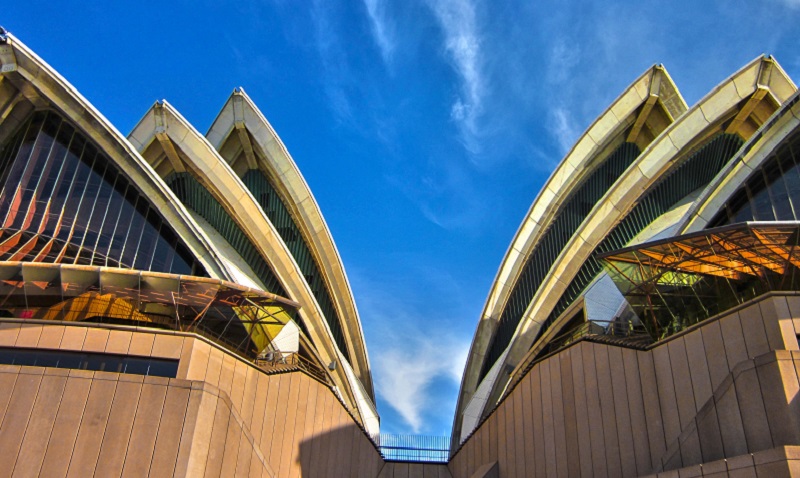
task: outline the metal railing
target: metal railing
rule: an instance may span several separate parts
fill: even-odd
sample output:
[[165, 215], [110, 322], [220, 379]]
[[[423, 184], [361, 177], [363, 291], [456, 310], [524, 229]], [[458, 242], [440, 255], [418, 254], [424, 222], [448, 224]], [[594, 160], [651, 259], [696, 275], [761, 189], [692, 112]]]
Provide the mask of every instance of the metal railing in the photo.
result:
[[296, 353], [288, 354], [283, 354], [275, 351], [272, 355], [268, 354], [266, 356], [257, 358], [254, 362], [259, 367], [267, 371], [283, 371], [302, 370], [314, 378], [321, 382], [329, 385], [332, 383], [327, 373], [316, 364]]
[[646, 329], [642, 325], [638, 325], [628, 321], [587, 321], [550, 341], [548, 348], [548, 352], [553, 352], [564, 347], [581, 338], [589, 336], [603, 336], [613, 338], [617, 338], [629, 341], [633, 344], [646, 343], [652, 342], [652, 339]]
[[378, 443], [381, 454], [385, 460], [418, 462], [437, 463], [445, 463], [448, 461], [450, 449], [450, 436], [399, 435], [391, 434], [380, 434]]

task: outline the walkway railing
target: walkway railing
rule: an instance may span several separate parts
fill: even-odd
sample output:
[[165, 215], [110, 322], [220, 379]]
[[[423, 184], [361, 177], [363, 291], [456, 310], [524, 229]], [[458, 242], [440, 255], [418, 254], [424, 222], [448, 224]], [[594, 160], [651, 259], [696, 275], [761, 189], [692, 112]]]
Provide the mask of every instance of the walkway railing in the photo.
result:
[[257, 366], [267, 371], [282, 371], [303, 370], [311, 376], [321, 382], [329, 385], [332, 383], [329, 377], [325, 371], [315, 364], [297, 353], [287, 354], [276, 352], [271, 354], [267, 354], [263, 357], [257, 358], [254, 362]]
[[380, 434], [379, 439], [379, 448], [384, 460], [440, 463], [447, 463], [449, 456], [450, 436], [397, 435], [391, 434]]
[[548, 353], [558, 350], [581, 338], [589, 336], [600, 336], [608, 338], [616, 338], [633, 346], [642, 346], [651, 343], [652, 339], [645, 328], [640, 325], [636, 325], [630, 322], [610, 321], [596, 321], [592, 320], [583, 323], [563, 334], [551, 340], [548, 346]]

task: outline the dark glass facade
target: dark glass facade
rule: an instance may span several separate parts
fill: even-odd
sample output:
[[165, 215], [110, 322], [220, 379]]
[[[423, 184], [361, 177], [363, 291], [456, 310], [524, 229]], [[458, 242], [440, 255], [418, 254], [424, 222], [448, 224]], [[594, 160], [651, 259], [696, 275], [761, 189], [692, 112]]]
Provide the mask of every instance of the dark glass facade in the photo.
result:
[[205, 270], [149, 201], [121, 171], [78, 129], [54, 111], [38, 111], [31, 116], [0, 151], [0, 261], [48, 262], [66, 264], [94, 265], [202, 276], [207, 275]]
[[[205, 220], [223, 237], [251, 268], [266, 290], [281, 296], [287, 296], [286, 292], [282, 285], [265, 259], [232, 217], [225, 210], [212, 194], [188, 172], [175, 173], [170, 175], [164, 179], [182, 203]], [[300, 313], [297, 323], [306, 335], [309, 336], [308, 329]]]
[[708, 228], [749, 221], [767, 221], [800, 220], [800, 131], [794, 131], [779, 147], [775, 148], [770, 156], [762, 164], [732, 196], [721, 210], [709, 223]]
[[282, 296], [286, 296], [285, 291], [269, 265], [259, 252], [257, 248], [250, 240], [244, 232], [213, 195], [188, 172], [172, 173], [164, 180], [184, 205], [196, 213], [205, 220], [221, 235], [252, 269], [255, 274], [262, 283], [266, 290]]
[[[250, 170], [243, 177], [244, 183], [274, 226], [294, 258], [310, 287], [330, 328], [339, 349], [350, 362], [350, 357], [340, 320], [333, 305], [333, 301], [312, 254], [299, 229], [291, 217], [288, 209], [267, 178], [258, 170]], [[235, 221], [209, 191], [188, 172], [170, 174], [165, 181], [184, 204], [208, 222], [233, 248], [250, 266], [268, 291], [283, 296], [288, 295], [266, 260]], [[304, 322], [300, 319], [300, 326], [308, 334]]]

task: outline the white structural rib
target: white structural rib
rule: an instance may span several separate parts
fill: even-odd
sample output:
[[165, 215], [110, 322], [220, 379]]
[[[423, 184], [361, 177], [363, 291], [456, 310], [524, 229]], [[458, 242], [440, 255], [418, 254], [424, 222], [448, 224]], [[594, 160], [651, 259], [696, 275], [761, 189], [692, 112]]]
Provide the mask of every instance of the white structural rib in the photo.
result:
[[740, 189], [753, 172], [757, 171], [781, 142], [789, 135], [800, 128], [800, 91], [790, 99], [756, 132], [731, 161], [704, 190], [689, 210], [677, 230], [677, 234], [685, 234], [695, 232], [706, 228], [708, 224], [722, 209], [736, 191]]
[[[173, 171], [187, 171], [210, 192], [230, 217], [240, 228], [270, 266], [289, 297], [301, 305], [301, 312], [312, 342], [323, 363], [340, 363], [343, 359], [317, 302], [297, 264], [285, 244], [252, 195], [231, 168], [208, 141], [166, 101], [154, 104], [129, 135], [129, 140], [141, 151], [146, 159], [154, 163], [154, 168], [165, 177]], [[351, 382], [343, 367], [337, 365], [331, 375], [343, 398], [355, 415], [360, 417], [361, 412], [358, 407], [357, 384]], [[163, 149], [163, 154], [151, 154], [148, 148], [157, 144], [156, 149]]]
[[[454, 427], [454, 436], [458, 434], [460, 417], [476, 389], [485, 357], [492, 344], [493, 335], [511, 293], [528, 258], [570, 195], [602, 162], [598, 158], [605, 159], [610, 152], [624, 141], [635, 143], [643, 150], [653, 138], [653, 131], [657, 134], [687, 110], [687, 106], [666, 70], [657, 64], [642, 74], [590, 125], [554, 171], [533, 203], [511, 244], [501, 265], [491, 289], [475, 334], [462, 380]], [[661, 115], [651, 114], [657, 105]]]
[[[285, 146], [266, 118], [242, 88], [237, 88], [228, 99], [207, 133], [208, 140], [240, 176], [250, 169], [260, 170], [271, 183], [283, 200], [310, 250], [332, 299], [337, 315], [333, 320], [339, 320], [352, 361], [353, 370], [373, 402], [374, 396], [371, 371], [359, 316], [343, 264], [330, 232], [312, 192]], [[224, 148], [231, 139], [242, 148]]]
[[208, 238], [179, 201], [127, 139], [70, 84], [47, 64], [13, 36], [9, 35], [8, 43], [0, 46], [0, 60], [2, 64], [0, 91], [0, 112], [3, 126], [0, 130], [0, 141], [15, 129], [34, 108], [52, 108], [62, 114], [96, 144], [135, 185], [168, 222], [196, 258], [200, 261], [210, 274], [227, 280], [231, 280]]

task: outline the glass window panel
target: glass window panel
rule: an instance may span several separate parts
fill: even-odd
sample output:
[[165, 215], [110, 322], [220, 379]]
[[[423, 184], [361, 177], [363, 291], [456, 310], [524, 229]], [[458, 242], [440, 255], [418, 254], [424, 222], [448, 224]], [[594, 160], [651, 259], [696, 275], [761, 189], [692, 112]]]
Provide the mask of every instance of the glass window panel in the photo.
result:
[[80, 144], [82, 149], [82, 139], [77, 135], [72, 137], [63, 161], [60, 173], [55, 185], [55, 193], [51, 198], [50, 211], [44, 233], [51, 237], [57, 235], [60, 231], [60, 227], [63, 221], [64, 207], [71, 191], [78, 168], [80, 150], [76, 153], [76, 144]]
[[129, 188], [130, 195], [136, 197], [131, 214], [130, 223], [127, 235], [125, 239], [125, 244], [121, 262], [128, 267], [133, 267], [145, 222], [145, 215], [147, 209], [146, 199], [138, 197], [131, 187]]
[[45, 367], [58, 367], [59, 363], [59, 354], [56, 352], [52, 352], [42, 351], [37, 353], [36, 360], [36, 366]]
[[77, 369], [83, 368], [84, 361], [82, 354], [78, 353], [69, 353], [61, 352], [59, 357], [58, 364], [58, 368]]
[[88, 223], [87, 228], [87, 232], [84, 239], [84, 246], [89, 252], [90, 257], [96, 248], [102, 225], [106, 216], [113, 192], [113, 185], [116, 175], [112, 168], [107, 168], [101, 180]]
[[783, 174], [780, 169], [777, 162], [773, 162], [769, 169], [765, 170], [771, 200], [775, 214], [776, 220], [790, 220], [794, 219], [791, 202], [790, 201]]
[[36, 354], [32, 353], [28, 351], [19, 351], [16, 355], [14, 361], [14, 365], [27, 366], [36, 366]]
[[177, 375], [179, 362], [172, 360], [165, 360], [151, 359], [149, 366], [148, 375], [164, 377], [176, 377]]
[[0, 150], [2, 158], [2, 164], [0, 164], [0, 186], [0, 194], [3, 190], [2, 185], [6, 184], [6, 180], [20, 148], [23, 144], [25, 134], [30, 123], [28, 123], [13, 137], [6, 144], [0, 145]]
[[104, 179], [104, 183], [101, 189], [102, 205], [100, 206], [102, 210], [102, 216], [96, 212], [96, 217], [100, 219], [96, 223], [98, 237], [93, 250], [94, 256], [93, 263], [100, 265], [107, 265], [106, 258], [122, 201], [122, 197], [117, 193], [116, 184], [121, 177], [113, 168], [108, 168]]
[[51, 155], [51, 150], [61, 122], [60, 118], [57, 115], [51, 114], [46, 117], [38, 136], [34, 147], [35, 153], [31, 155], [26, 172], [27, 178], [21, 182], [35, 187], [44, 172], [44, 167]]
[[763, 175], [759, 173], [754, 176], [747, 186], [750, 197], [751, 205], [755, 220], [774, 220], [774, 214], [768, 191], [764, 181]]
[[127, 373], [143, 375], [147, 375], [150, 367], [150, 360], [145, 358], [139, 358], [127, 357], [124, 361], [124, 372]]
[[62, 225], [57, 236], [61, 240], [66, 242], [72, 239], [73, 230], [72, 226], [76, 223], [76, 212], [79, 211], [86, 186], [88, 184], [90, 167], [85, 163], [88, 161], [93, 161], [96, 154], [95, 150], [91, 145], [87, 144], [77, 161], [76, 170], [69, 188], [69, 192], [64, 202], [62, 217]]
[[179, 361], [175, 360], [128, 357], [114, 354], [88, 353], [35, 349], [0, 348], [0, 364], [12, 364], [24, 366], [54, 367], [65, 369], [79, 369], [120, 373], [130, 373], [144, 375], [153, 375], [172, 378], [176, 377]]
[[14, 350], [10, 349], [0, 349], [0, 364], [6, 364], [10, 365], [13, 364], [16, 356]]
[[39, 198], [51, 198], [52, 195], [59, 178], [62, 177], [62, 170], [65, 163], [64, 158], [67, 153], [67, 149], [75, 130], [66, 122], [62, 122], [57, 135], [51, 154], [51, 160], [53, 164], [53, 169], [49, 170], [45, 177]]
[[784, 158], [781, 165], [782, 168], [785, 172], [783, 176], [784, 184], [794, 212], [794, 219], [800, 219], [800, 196], [800, 167], [792, 161], [791, 155], [787, 154]]
[[39, 230], [43, 220], [47, 221], [44, 215], [48, 209], [49, 200], [57, 178], [61, 170], [63, 163], [63, 157], [66, 152], [66, 143], [62, 142], [65, 137], [70, 138], [72, 131], [69, 127], [54, 115], [50, 115], [57, 121], [61, 123], [56, 135], [57, 139], [53, 141], [43, 168], [37, 168], [38, 171], [34, 172], [40, 177], [36, 180], [36, 192], [29, 200], [23, 200], [27, 203], [30, 200], [34, 213], [29, 227], [35, 230]]
[[158, 227], [160, 222], [157, 214], [152, 208], [148, 208], [146, 215], [146, 220], [145, 225], [139, 245], [134, 268], [141, 270], [149, 270], [153, 257], [153, 252], [156, 246], [158, 231]]
[[91, 239], [89, 225], [102, 180], [102, 173], [97, 170], [104, 170], [104, 158], [98, 154], [96, 155], [92, 164], [88, 171], [88, 177], [85, 188], [79, 203], [80, 205], [75, 220], [78, 226], [74, 230], [72, 241], [77, 244], [83, 244], [83, 240], [87, 238]]
[[11, 165], [7, 179], [5, 183], [0, 202], [3, 206], [10, 205], [12, 199], [15, 195], [19, 186], [30, 156], [46, 115], [42, 112], [36, 112], [25, 130], [23, 142], [18, 151], [14, 163]]
[[160, 232], [157, 236], [156, 241], [157, 241], [155, 249], [153, 253], [153, 259], [150, 269], [156, 271], [170, 271], [172, 268], [172, 263], [175, 253], [174, 249], [172, 245], [175, 239], [170, 230], [166, 226], [161, 228]]
[[131, 221], [134, 216], [134, 210], [136, 198], [135, 190], [133, 190], [132, 186], [128, 186], [124, 191], [124, 196], [122, 206], [117, 221], [110, 248], [108, 253], [108, 257], [117, 261], [123, 267], [128, 266], [121, 260], [126, 243], [127, 235], [131, 225]]
[[10, 227], [14, 229], [21, 229], [29, 219], [28, 215], [40, 174], [46, 160], [52, 144], [53, 136], [40, 131], [23, 172], [19, 179], [16, 192], [12, 197], [12, 201], [10, 205], [9, 216], [4, 227]]
[[[101, 371], [105, 371], [109, 361], [109, 359], [100, 355], [90, 354], [85, 357], [84, 362], [82, 368], [88, 370]], [[113, 369], [113, 364], [109, 364], [112, 366], [108, 367]]]

